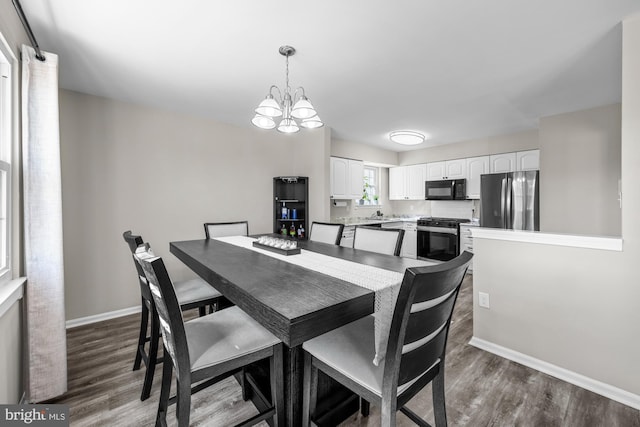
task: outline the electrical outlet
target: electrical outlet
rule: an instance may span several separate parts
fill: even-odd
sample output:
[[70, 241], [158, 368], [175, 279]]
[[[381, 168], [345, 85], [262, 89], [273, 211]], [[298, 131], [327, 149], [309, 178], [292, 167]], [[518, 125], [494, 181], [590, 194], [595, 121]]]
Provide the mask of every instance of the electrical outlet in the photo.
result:
[[490, 307], [490, 301], [489, 294], [484, 292], [480, 292], [478, 293], [479, 301], [479, 306], [482, 307], [489, 309]]

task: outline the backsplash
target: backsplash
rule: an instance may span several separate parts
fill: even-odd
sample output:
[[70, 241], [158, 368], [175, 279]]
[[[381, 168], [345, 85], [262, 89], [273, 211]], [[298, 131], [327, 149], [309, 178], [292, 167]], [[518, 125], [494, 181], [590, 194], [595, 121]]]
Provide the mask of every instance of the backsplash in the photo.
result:
[[469, 219], [479, 217], [479, 200], [459, 201], [430, 201], [426, 200], [404, 201], [388, 201], [381, 205], [358, 205], [356, 201], [350, 200], [341, 200], [339, 205], [344, 204], [346, 206], [336, 206], [331, 202], [330, 214], [331, 218], [344, 218], [369, 217], [378, 210], [386, 216], [426, 216]]

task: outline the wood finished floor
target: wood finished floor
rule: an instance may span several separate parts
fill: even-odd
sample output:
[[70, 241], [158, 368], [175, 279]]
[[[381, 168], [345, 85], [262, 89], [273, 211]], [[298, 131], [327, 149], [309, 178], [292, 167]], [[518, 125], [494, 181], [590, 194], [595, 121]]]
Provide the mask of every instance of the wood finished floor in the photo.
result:
[[[631, 408], [593, 393], [468, 345], [472, 332], [472, 278], [468, 276], [463, 285], [455, 310], [447, 349], [446, 372], [446, 394], [449, 426], [500, 426], [625, 427], [640, 426], [640, 411]], [[151, 397], [142, 403], [139, 398], [145, 370], [131, 371], [139, 324], [138, 314], [67, 330], [68, 352], [69, 392], [53, 403], [70, 404], [70, 417], [72, 426], [149, 426], [154, 424], [162, 368], [157, 370]], [[197, 394], [192, 399], [191, 424], [195, 426], [223, 426], [232, 425], [257, 413], [253, 405], [242, 400], [239, 386], [232, 378]], [[430, 386], [426, 386], [407, 406], [433, 424]], [[379, 426], [379, 410], [372, 404], [370, 417], [365, 418], [354, 415], [340, 426]], [[397, 426], [415, 425], [399, 412]], [[167, 418], [171, 425], [175, 425], [174, 406]]]

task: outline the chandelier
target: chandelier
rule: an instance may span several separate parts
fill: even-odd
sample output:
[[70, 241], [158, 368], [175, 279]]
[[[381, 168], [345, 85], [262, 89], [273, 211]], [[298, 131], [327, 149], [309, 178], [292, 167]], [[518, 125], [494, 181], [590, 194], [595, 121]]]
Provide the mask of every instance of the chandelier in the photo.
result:
[[[284, 89], [284, 93], [275, 85], [271, 86], [268, 94], [255, 110], [256, 114], [251, 122], [256, 126], [263, 129], [272, 129], [276, 127], [275, 118], [283, 116], [277, 127], [277, 130], [284, 133], [294, 133], [299, 131], [299, 126], [295, 119], [301, 120], [300, 126], [311, 129], [314, 128], [323, 127], [323, 123], [306, 95], [303, 87], [297, 88], [292, 97], [289, 85], [289, 57], [295, 54], [295, 48], [286, 45], [279, 48], [279, 53], [286, 57], [286, 85]], [[274, 89], [276, 95], [279, 99], [274, 98]]]

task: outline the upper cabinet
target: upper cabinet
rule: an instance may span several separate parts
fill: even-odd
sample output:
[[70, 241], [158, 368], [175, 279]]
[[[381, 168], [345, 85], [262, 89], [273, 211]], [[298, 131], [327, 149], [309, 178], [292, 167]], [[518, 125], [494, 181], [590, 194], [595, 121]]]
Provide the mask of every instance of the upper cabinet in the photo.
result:
[[539, 170], [539, 150], [527, 150], [529, 151], [524, 151], [498, 154], [490, 156], [490, 173], [499, 173], [519, 171], [535, 170]]
[[517, 152], [516, 154], [517, 170], [520, 171], [539, 170], [540, 150], [530, 150], [526, 151]]
[[466, 178], [466, 166], [465, 159], [458, 159], [454, 160], [450, 160], [438, 162], [427, 163], [427, 176], [426, 180], [429, 181], [451, 179], [461, 179]]
[[466, 183], [467, 199], [480, 199], [480, 175], [490, 173], [490, 156], [480, 156], [482, 157], [466, 158], [466, 171], [467, 179]]
[[417, 164], [419, 165], [402, 166], [389, 168], [389, 200], [425, 200], [425, 187], [424, 183], [426, 179], [427, 169], [427, 164]]
[[331, 198], [336, 199], [357, 199], [362, 197], [363, 185], [363, 175], [364, 165], [362, 161], [335, 157], [330, 157], [330, 186]]
[[516, 171], [516, 152], [506, 153], [491, 155], [490, 158], [490, 173], [501, 173], [512, 172]]

